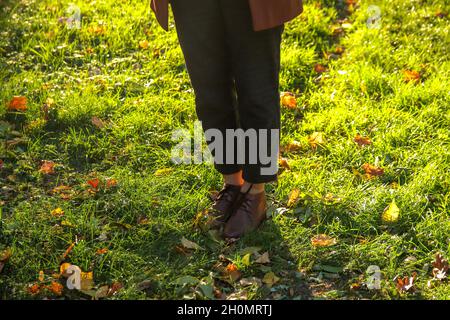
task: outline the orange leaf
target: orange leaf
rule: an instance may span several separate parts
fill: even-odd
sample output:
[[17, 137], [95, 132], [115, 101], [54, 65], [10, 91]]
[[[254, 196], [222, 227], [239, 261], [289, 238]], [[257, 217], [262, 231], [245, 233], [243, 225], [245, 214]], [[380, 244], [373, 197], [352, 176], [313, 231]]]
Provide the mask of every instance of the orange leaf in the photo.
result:
[[22, 96], [14, 96], [8, 105], [8, 110], [11, 111], [26, 111], [27, 109], [27, 98]]
[[95, 178], [93, 179], [87, 181], [87, 182], [92, 188], [97, 189], [99, 185], [100, 182], [99, 179]]
[[55, 163], [51, 161], [43, 161], [41, 166], [39, 170], [41, 173], [46, 174], [52, 174], [54, 173], [54, 169]]
[[297, 108], [297, 101], [294, 95], [295, 94], [293, 94], [289, 92], [285, 92], [281, 94], [281, 105], [289, 109], [293, 109]]
[[288, 169], [286, 170], [290, 170], [290, 166], [287, 159], [282, 157], [280, 157], [279, 160], [279, 165], [283, 168]]
[[227, 265], [226, 270], [228, 272], [232, 272], [238, 270], [237, 266], [235, 264], [231, 263]]
[[108, 250], [107, 248], [103, 248], [98, 250], [97, 249], [96, 254], [101, 255], [105, 254], [109, 251]]
[[67, 249], [63, 255], [62, 257], [63, 261], [69, 254], [72, 250], [75, 245], [75, 243], [72, 243]]
[[419, 72], [412, 70], [405, 70], [403, 71], [404, 77], [404, 81], [407, 82], [413, 82], [417, 83], [419, 82], [421, 77]]
[[399, 292], [413, 292], [415, 289], [414, 284], [415, 286], [414, 282], [417, 276], [417, 274], [418, 273], [414, 272], [411, 277], [400, 277], [396, 278], [396, 287]]
[[117, 180], [115, 179], [107, 179], [106, 183], [106, 187], [108, 188], [113, 187], [117, 185]]
[[38, 283], [34, 284], [28, 287], [27, 290], [30, 294], [35, 295], [39, 293], [41, 288], [41, 287]]
[[384, 169], [383, 169], [367, 163], [365, 163], [362, 167], [365, 172], [365, 176], [369, 179], [370, 179], [376, 176], [380, 176], [384, 174]]
[[316, 64], [314, 67], [314, 71], [318, 73], [323, 73], [327, 71], [327, 68], [321, 64]]
[[40, 271], [39, 272], [38, 280], [41, 282], [45, 281], [44, 280], [44, 273], [42, 270]]
[[325, 247], [334, 245], [337, 243], [336, 239], [332, 238], [329, 236], [325, 234], [321, 234], [314, 236], [311, 240], [311, 244], [315, 247]]
[[63, 287], [64, 286], [59, 283], [60, 282], [52, 281], [50, 286], [45, 287], [53, 293], [57, 295], [61, 295], [62, 293]]
[[149, 45], [149, 42], [146, 40], [141, 40], [139, 43], [139, 47], [143, 49], [148, 49]]

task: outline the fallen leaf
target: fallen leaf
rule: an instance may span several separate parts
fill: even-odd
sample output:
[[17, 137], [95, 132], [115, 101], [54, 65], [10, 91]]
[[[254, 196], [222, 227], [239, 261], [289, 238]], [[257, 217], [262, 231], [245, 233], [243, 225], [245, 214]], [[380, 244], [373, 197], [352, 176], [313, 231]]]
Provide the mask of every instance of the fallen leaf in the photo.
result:
[[98, 299], [104, 298], [108, 296], [109, 288], [109, 286], [107, 285], [103, 285], [105, 286], [102, 286], [97, 290], [95, 294], [95, 298]]
[[294, 152], [302, 149], [302, 144], [300, 142], [296, 141], [291, 141], [284, 149], [285, 151], [290, 152]]
[[418, 83], [419, 82], [421, 77], [419, 72], [412, 70], [404, 70], [403, 72], [404, 78], [403, 78], [405, 82], [409, 83], [410, 82]]
[[442, 280], [446, 278], [447, 277], [447, 273], [449, 269], [449, 264], [447, 260], [439, 253], [437, 253], [435, 257], [435, 261], [432, 264], [433, 268], [432, 273], [434, 278], [438, 280]]
[[64, 215], [64, 211], [60, 208], [59, 207], [51, 211], [51, 215], [57, 217], [63, 216]]
[[139, 47], [143, 49], [148, 49], [149, 45], [149, 42], [146, 40], [143, 40], [139, 41]]
[[175, 281], [175, 284], [180, 285], [195, 285], [199, 283], [200, 281], [200, 280], [194, 277], [190, 276], [183, 276], [179, 278], [178, 277]]
[[181, 242], [182, 246], [187, 249], [198, 250], [204, 249], [201, 247], [196, 243], [186, 239], [187, 238], [182, 237]]
[[287, 159], [283, 157], [280, 157], [279, 159], [279, 163], [280, 167], [284, 168], [285, 169], [290, 170], [290, 166]]
[[118, 183], [116, 179], [114, 179], [110, 178], [112, 179], [107, 179], [106, 182], [106, 187], [109, 188], [116, 186], [117, 186]]
[[371, 145], [372, 143], [369, 137], [365, 137], [361, 136], [359, 133], [355, 136], [354, 141], [354, 142], [358, 144], [361, 147], [368, 146], [366, 145]]
[[255, 286], [259, 287], [262, 286], [262, 282], [261, 279], [254, 277], [250, 277], [252, 278], [242, 278], [239, 282], [240, 285], [243, 286]]
[[48, 289], [48, 290], [57, 295], [62, 295], [63, 287], [63, 285], [58, 282], [54, 281], [52, 281], [50, 285], [45, 287]]
[[85, 291], [90, 290], [92, 289], [94, 285], [93, 278], [93, 272], [81, 272], [81, 291]]
[[98, 178], [93, 178], [95, 179], [91, 179], [86, 182], [93, 188], [96, 189], [98, 189], [99, 185], [100, 182]]
[[66, 258], [70, 253], [75, 245], [75, 243], [71, 243], [71, 245], [67, 248], [62, 257], [62, 260], [65, 260]]
[[91, 122], [95, 127], [100, 128], [100, 129], [104, 127], [105, 125], [104, 121], [102, 120], [98, 117], [95, 116], [91, 118]]
[[311, 244], [315, 247], [325, 247], [335, 245], [337, 242], [337, 240], [325, 234], [321, 234], [314, 236], [311, 240]]
[[440, 10], [436, 12], [435, 15], [436, 17], [440, 18], [444, 18], [448, 16], [448, 13], [446, 12], [440, 11]]
[[26, 111], [27, 109], [27, 98], [23, 96], [14, 96], [8, 105], [8, 111]]
[[69, 277], [67, 276], [71, 275], [66, 272], [67, 270], [71, 265], [70, 263], [62, 263], [60, 266], [60, 274], [64, 277]]
[[323, 73], [327, 71], [327, 69], [324, 65], [320, 64], [316, 64], [314, 67], [314, 71], [318, 73]]
[[399, 217], [400, 211], [394, 200], [383, 210], [382, 217], [381, 217], [383, 222], [386, 223], [394, 223], [398, 221]]
[[288, 207], [293, 207], [291, 206], [295, 205], [299, 198], [300, 192], [300, 190], [299, 189], [296, 189], [292, 190], [289, 196], [287, 204]]
[[280, 280], [280, 278], [276, 276], [274, 272], [269, 272], [265, 274], [262, 280], [262, 282], [268, 286], [269, 287], [271, 287]]
[[173, 171], [173, 168], [162, 168], [164, 169], [159, 169], [155, 171], [154, 175], [157, 176], [162, 176], [167, 174]]
[[290, 109], [296, 109], [297, 107], [297, 101], [294, 94], [289, 92], [283, 92], [280, 97], [281, 101], [280, 102], [282, 106], [287, 108]]
[[362, 167], [362, 168], [365, 172], [365, 177], [368, 179], [372, 179], [373, 177], [380, 176], [384, 174], [384, 169], [367, 163], [365, 163]]
[[29, 285], [27, 289], [28, 293], [29, 293], [33, 295], [39, 294], [41, 287], [39, 284], [36, 283], [30, 286]]
[[40, 271], [39, 272], [38, 280], [41, 282], [45, 281], [44, 280], [44, 273], [42, 270]]
[[315, 148], [316, 150], [317, 146], [322, 145], [326, 142], [324, 140], [323, 133], [321, 132], [315, 132], [308, 137], [308, 141], [310, 145], [314, 150]]
[[39, 170], [41, 173], [51, 175], [49, 174], [54, 174], [54, 169], [55, 163], [51, 161], [43, 161]]
[[250, 253], [247, 253], [242, 259], [242, 263], [243, 265], [248, 267], [249, 266], [251, 265], [250, 257]]
[[269, 257], [269, 253], [267, 251], [265, 252], [255, 260], [255, 263], [264, 264], [270, 263], [271, 262]]
[[110, 287], [109, 291], [108, 292], [108, 296], [112, 296], [114, 295], [123, 288], [123, 287], [122, 283], [118, 282], [113, 282]]
[[233, 282], [234, 282], [240, 279], [242, 275], [241, 271], [239, 270], [238, 269], [236, 265], [232, 263], [229, 263], [225, 269], [225, 276], [226, 276]]
[[104, 26], [100, 25], [95, 25], [97, 26], [91, 26], [87, 29], [88, 33], [90, 33], [96, 35], [104, 35], [106, 32], [106, 30]]
[[108, 251], [108, 249], [106, 248], [101, 248], [103, 249], [98, 249], [96, 252], [97, 255], [102, 255], [107, 253]]
[[414, 272], [411, 277], [398, 277], [395, 279], [396, 283], [396, 287], [399, 292], [411, 292], [415, 291], [415, 286], [414, 282], [417, 276], [417, 274], [418, 273]]

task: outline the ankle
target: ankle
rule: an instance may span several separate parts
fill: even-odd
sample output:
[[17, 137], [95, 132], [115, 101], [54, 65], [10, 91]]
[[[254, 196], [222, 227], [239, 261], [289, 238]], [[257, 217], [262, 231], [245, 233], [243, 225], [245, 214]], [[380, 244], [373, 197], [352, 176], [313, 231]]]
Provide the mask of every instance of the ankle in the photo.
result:
[[264, 183], [260, 184], [253, 184], [246, 182], [245, 181], [241, 188], [241, 192], [246, 193], [248, 192], [250, 194], [257, 194], [261, 193], [265, 191], [265, 185]]
[[224, 184], [226, 185], [241, 186], [242, 186], [244, 182], [242, 178], [242, 172], [239, 172], [234, 174], [228, 175], [223, 175]]

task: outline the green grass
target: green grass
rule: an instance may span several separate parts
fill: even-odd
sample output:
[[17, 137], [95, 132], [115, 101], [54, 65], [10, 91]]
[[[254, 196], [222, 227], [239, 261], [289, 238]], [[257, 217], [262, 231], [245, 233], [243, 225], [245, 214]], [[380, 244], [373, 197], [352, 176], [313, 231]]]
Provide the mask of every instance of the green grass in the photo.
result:
[[[304, 14], [286, 27], [282, 50], [281, 90], [296, 93], [299, 109], [282, 109], [282, 143], [301, 142], [299, 151], [284, 153], [292, 169], [282, 171], [278, 183], [267, 186], [272, 208], [285, 208], [291, 191], [298, 188], [303, 194], [293, 207], [265, 223], [261, 229], [229, 247], [192, 226], [195, 215], [210, 206], [209, 190], [221, 188], [221, 178], [207, 165], [173, 165], [170, 160], [173, 129], [192, 129], [195, 118], [194, 98], [173, 26], [168, 34], [158, 27], [146, 0], [98, 1], [75, 1], [82, 13], [82, 29], [69, 29], [57, 19], [66, 16], [70, 1], [2, 1], [0, 5], [0, 102], [0, 159], [4, 162], [0, 172], [0, 251], [10, 248], [12, 255], [0, 275], [0, 299], [58, 297], [47, 291], [31, 296], [26, 287], [37, 282], [39, 270], [44, 271], [46, 285], [58, 271], [64, 253], [71, 243], [78, 242], [64, 260], [77, 265], [84, 271], [94, 271], [95, 289], [118, 281], [124, 286], [110, 299], [144, 299], [207, 298], [211, 284], [227, 295], [234, 294], [249, 298], [294, 299], [450, 299], [448, 279], [430, 288], [426, 284], [432, 277], [431, 264], [437, 251], [450, 258], [450, 173], [449, 25], [447, 1], [404, 0], [362, 1], [353, 10], [342, 1], [306, 1]], [[222, 255], [236, 263], [246, 277], [262, 278], [271, 269], [280, 279], [273, 287], [220, 282], [216, 265]], [[379, 265], [382, 275], [382, 290], [350, 289], [350, 285], [363, 282], [369, 265]], [[242, 249], [255, 246], [270, 253], [271, 263], [264, 268], [252, 261], [247, 267]], [[417, 271], [416, 293], [398, 293], [393, 278], [411, 275]], [[381, 220], [382, 210], [394, 200], [400, 209], [400, 219], [395, 225], [384, 225]], [[384, 168], [384, 175], [368, 180], [353, 174], [366, 162]], [[117, 186], [90, 193], [86, 182], [94, 177], [117, 179]], [[367, 28], [368, 5], [377, 4], [382, 13], [381, 28]], [[28, 111], [16, 114], [5, 110], [13, 96], [27, 96]], [[315, 248], [311, 244], [312, 236], [324, 233], [338, 239], [335, 246]], [[205, 248], [185, 255], [176, 250], [183, 236]], [[308, 135], [322, 131], [326, 142], [315, 150], [308, 145]], [[50, 191], [58, 185], [71, 186], [73, 195], [67, 201]], [[57, 162], [54, 175], [46, 175], [39, 172], [42, 159]], [[357, 133], [371, 138], [373, 144], [360, 149], [352, 140]], [[404, 81], [404, 70], [416, 70], [422, 75], [418, 83]], [[47, 121], [43, 121], [42, 107], [48, 98], [55, 100]], [[65, 289], [62, 298], [90, 298], [87, 294]], [[179, 285], [183, 276], [194, 276], [201, 284]], [[99, 129], [90, 122], [94, 115], [107, 124]], [[329, 69], [320, 75], [313, 70], [318, 62]], [[64, 217], [51, 216], [52, 209], [63, 208]], [[96, 35], [92, 28], [101, 24], [105, 32]], [[138, 46], [143, 39], [149, 42], [148, 50]], [[326, 57], [342, 46], [345, 52]], [[110, 249], [105, 255], [95, 254], [101, 248]], [[25, 139], [17, 144], [6, 143], [15, 138]], [[326, 195], [331, 194], [339, 200], [327, 201]]]

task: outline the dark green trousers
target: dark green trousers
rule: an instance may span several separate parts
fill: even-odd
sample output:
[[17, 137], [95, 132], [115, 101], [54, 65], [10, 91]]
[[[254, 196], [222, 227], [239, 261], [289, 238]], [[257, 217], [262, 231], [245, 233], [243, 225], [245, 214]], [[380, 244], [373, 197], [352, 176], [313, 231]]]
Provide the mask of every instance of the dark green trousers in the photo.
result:
[[[279, 75], [280, 63], [280, 44], [284, 26], [257, 32], [253, 31], [250, 8], [247, 0], [171, 0], [179, 41], [185, 58], [187, 68], [196, 97], [196, 111], [204, 130], [217, 129], [224, 133], [224, 154], [230, 151], [225, 147], [231, 142], [225, 135], [226, 129], [263, 129], [279, 131], [280, 125]], [[261, 168], [269, 166], [259, 161], [255, 162], [249, 161], [249, 156], [254, 150], [250, 144], [250, 140], [245, 140], [246, 157], [244, 163], [238, 163], [236, 154], [233, 160], [218, 164], [216, 154], [218, 150], [212, 152], [215, 159], [215, 167], [221, 174], [231, 174], [242, 170], [244, 180], [253, 183], [262, 183], [276, 180], [277, 174], [262, 174]], [[273, 144], [267, 139], [267, 150], [273, 150]], [[272, 158], [277, 159], [278, 149]], [[235, 149], [235, 153], [239, 154], [239, 149]]]

